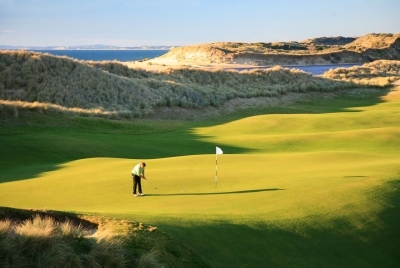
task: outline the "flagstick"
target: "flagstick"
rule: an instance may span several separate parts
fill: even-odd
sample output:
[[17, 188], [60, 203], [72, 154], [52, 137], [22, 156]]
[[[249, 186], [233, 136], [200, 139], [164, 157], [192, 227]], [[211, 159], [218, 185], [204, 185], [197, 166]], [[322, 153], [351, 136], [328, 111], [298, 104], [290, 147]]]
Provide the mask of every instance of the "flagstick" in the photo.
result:
[[216, 168], [215, 183], [215, 188], [217, 188], [217, 164], [218, 154], [223, 154], [223, 151], [218, 147], [216, 147]]
[[217, 155], [219, 154], [216, 154], [216, 169], [215, 182], [215, 188], [217, 188]]

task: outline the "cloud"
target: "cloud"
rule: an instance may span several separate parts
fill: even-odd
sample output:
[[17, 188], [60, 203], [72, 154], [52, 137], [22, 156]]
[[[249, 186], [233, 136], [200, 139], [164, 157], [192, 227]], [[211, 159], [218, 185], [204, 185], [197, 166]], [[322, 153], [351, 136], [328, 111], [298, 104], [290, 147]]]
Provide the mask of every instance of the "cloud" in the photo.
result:
[[13, 30], [9, 30], [5, 29], [7, 30], [0, 30], [0, 33], [13, 33], [17, 31]]

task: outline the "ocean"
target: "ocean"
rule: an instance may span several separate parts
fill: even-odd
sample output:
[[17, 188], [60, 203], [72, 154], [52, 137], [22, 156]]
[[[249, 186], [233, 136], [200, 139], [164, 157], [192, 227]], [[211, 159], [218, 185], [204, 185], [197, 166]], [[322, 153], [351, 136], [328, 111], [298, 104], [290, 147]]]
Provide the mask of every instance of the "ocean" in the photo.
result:
[[[80, 60], [84, 60], [101, 61], [105, 60], [110, 61], [115, 60], [123, 62], [132, 61], [137, 61], [145, 59], [152, 59], [160, 56], [168, 52], [170, 50], [35, 50], [36, 52], [47, 53], [60, 56], [65, 56]], [[330, 69], [341, 68], [346, 68], [354, 66], [359, 66], [362, 64], [336, 64], [332, 65], [315, 65], [293, 66], [283, 66], [281, 67], [294, 68], [299, 69], [310, 73], [314, 75], [319, 75]], [[244, 70], [248, 70], [251, 68], [238, 68], [239, 71]]]
[[132, 61], [137, 61], [145, 59], [150, 59], [158, 57], [168, 52], [170, 50], [34, 50], [35, 52], [48, 53], [54, 55], [61, 56], [65, 56], [79, 60], [83, 60], [88, 61], [90, 60], [95, 61], [104, 61], [102, 60], [110, 61], [115, 60], [123, 62]]
[[[313, 75], [320, 75], [329, 70], [329, 69], [342, 68], [347, 68], [355, 66], [360, 66], [363, 64], [333, 64], [329, 65], [309, 65], [289, 66], [285, 66], [283, 65], [282, 67], [293, 69], [299, 69], [312, 74]], [[238, 68], [239, 71], [255, 69], [253, 68], [249, 68], [243, 67], [245, 68]]]

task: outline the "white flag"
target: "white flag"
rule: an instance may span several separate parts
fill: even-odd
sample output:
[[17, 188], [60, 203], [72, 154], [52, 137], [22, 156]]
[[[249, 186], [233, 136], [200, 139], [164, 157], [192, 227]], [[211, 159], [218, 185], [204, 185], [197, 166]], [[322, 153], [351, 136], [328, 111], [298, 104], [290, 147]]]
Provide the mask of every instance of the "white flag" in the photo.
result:
[[223, 151], [218, 147], [216, 147], [216, 153], [217, 155], [222, 154], [223, 154]]

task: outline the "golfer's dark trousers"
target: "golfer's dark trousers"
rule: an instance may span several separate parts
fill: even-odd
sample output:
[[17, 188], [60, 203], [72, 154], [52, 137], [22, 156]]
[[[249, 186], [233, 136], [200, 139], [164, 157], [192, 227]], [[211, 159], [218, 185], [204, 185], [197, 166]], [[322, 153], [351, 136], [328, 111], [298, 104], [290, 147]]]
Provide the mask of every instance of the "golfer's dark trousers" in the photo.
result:
[[132, 174], [133, 182], [133, 194], [134, 194], [138, 193], [136, 191], [137, 187], [138, 189], [139, 194], [142, 193], [141, 182], [141, 177], [137, 175]]

